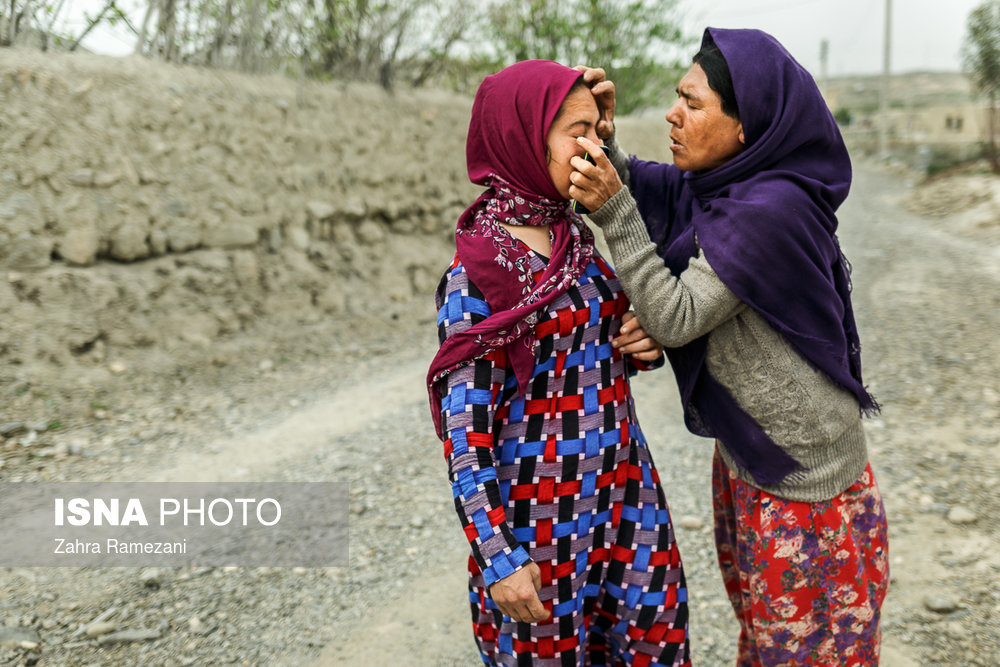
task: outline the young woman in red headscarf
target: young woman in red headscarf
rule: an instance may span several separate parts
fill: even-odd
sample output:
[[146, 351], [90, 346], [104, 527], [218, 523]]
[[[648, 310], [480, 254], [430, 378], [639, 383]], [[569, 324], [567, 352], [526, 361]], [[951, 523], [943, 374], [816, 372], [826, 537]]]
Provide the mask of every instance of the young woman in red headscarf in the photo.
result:
[[[595, 250], [591, 231], [568, 204], [572, 158], [584, 156], [576, 138], [597, 140], [598, 107], [580, 72], [549, 61], [525, 61], [486, 78], [476, 94], [467, 142], [468, 171], [472, 181], [488, 188], [460, 217], [456, 234], [457, 254], [437, 289], [440, 347], [427, 377], [435, 426], [443, 441], [457, 511], [471, 547], [469, 588], [474, 633], [483, 661], [490, 665], [690, 665], [686, 584], [663, 490], [635, 414], [628, 379], [635, 369], [662, 364], [661, 347], [641, 333], [614, 272]], [[627, 329], [640, 340], [617, 348], [611, 342]]]

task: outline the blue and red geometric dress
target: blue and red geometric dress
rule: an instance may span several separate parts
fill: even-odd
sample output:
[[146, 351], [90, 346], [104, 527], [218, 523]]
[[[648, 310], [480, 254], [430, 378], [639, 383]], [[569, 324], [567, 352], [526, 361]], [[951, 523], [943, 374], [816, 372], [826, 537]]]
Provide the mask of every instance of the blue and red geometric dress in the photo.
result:
[[[596, 254], [575, 285], [539, 314], [535, 328], [535, 366], [524, 395], [518, 395], [516, 380], [502, 347], [450, 373], [442, 402], [445, 448], [456, 509], [471, 547], [469, 593], [475, 639], [485, 664], [571, 667], [578, 665], [689, 665], [687, 588], [671, 519], [659, 478], [636, 418], [628, 377], [644, 364], [627, 359], [611, 345], [629, 304], [612, 269]], [[491, 315], [489, 306], [456, 257], [437, 291], [439, 337], [442, 341]], [[520, 623], [502, 615], [488, 594], [489, 586], [530, 562], [540, 566], [542, 585], [539, 597], [551, 616], [540, 623]], [[529, 251], [530, 264], [536, 278], [545, 267], [545, 258]]]

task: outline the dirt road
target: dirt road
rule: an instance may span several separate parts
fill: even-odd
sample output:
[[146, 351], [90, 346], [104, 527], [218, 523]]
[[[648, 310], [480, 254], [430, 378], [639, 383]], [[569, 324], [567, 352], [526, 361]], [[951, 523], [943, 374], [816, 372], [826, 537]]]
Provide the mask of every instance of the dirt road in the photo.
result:
[[[150, 378], [145, 391], [115, 397], [115, 415], [93, 426], [95, 454], [49, 461], [46, 468], [74, 480], [342, 481], [351, 483], [351, 566], [331, 569], [209, 568], [159, 571], [153, 587], [133, 569], [8, 568], [2, 577], [0, 607], [4, 627], [34, 631], [40, 640], [36, 648], [0, 648], [11, 664], [78, 665], [475, 665], [478, 661], [469, 631], [464, 578], [466, 551], [454, 512], [440, 448], [430, 428], [422, 377], [437, 343], [429, 296], [427, 302], [393, 307], [397, 317], [318, 325], [275, 341], [245, 341], [241, 361], [191, 379]], [[866, 376], [885, 407], [882, 416], [868, 423], [873, 463], [883, 489], [890, 518], [893, 579], [884, 619], [884, 666], [940, 665], [992, 667], [1000, 663], [1000, 500], [997, 456], [1000, 361], [1000, 249], [948, 231], [947, 219], [922, 219], [901, 207], [909, 192], [901, 177], [860, 165], [851, 198], [841, 213], [842, 246], [854, 263], [855, 300], [865, 351]], [[716, 573], [710, 525], [709, 444], [684, 432], [670, 371], [641, 374], [635, 382], [639, 416], [661, 474], [679, 533], [691, 595], [694, 665], [732, 665], [736, 627]], [[157, 640], [103, 644], [74, 634], [79, 626], [108, 611], [116, 629], [159, 629]], [[4, 478], [31, 479], [41, 468], [16, 460], [3, 467]]]
[[[901, 178], [871, 167], [861, 167], [851, 199], [840, 215], [844, 251], [853, 259], [856, 306], [863, 338], [867, 376], [886, 407], [881, 417], [868, 423], [874, 465], [883, 487], [891, 523], [892, 587], [885, 610], [883, 666], [892, 667], [927, 665], [995, 665], [1000, 663], [1000, 553], [997, 549], [997, 444], [1000, 440], [995, 391], [1000, 363], [998, 288], [1000, 248], [950, 234], [945, 226], [910, 214], [900, 205], [909, 192]], [[641, 374], [635, 381], [639, 416], [661, 472], [675, 521], [702, 528], [679, 528], [679, 539], [688, 572], [693, 609], [691, 624], [694, 664], [732, 665], [736, 626], [716, 572], [710, 527], [709, 445], [684, 431], [670, 373]], [[454, 545], [454, 524], [441, 536], [449, 547], [438, 552], [441, 558], [402, 587], [404, 594], [383, 603], [341, 631], [345, 642], [328, 645], [314, 665], [358, 664], [365, 656], [381, 664], [456, 665], [475, 664], [462, 598], [464, 548]], [[970, 509], [977, 519], [965, 524], [956, 507]]]

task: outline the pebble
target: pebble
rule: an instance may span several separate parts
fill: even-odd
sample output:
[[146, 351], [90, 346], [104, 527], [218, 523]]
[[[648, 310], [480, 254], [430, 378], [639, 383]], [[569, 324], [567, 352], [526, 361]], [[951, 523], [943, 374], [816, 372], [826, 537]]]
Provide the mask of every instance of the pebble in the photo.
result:
[[945, 626], [945, 632], [953, 637], [960, 638], [966, 637], [968, 635], [968, 631], [965, 625], [958, 621], [950, 621]]
[[698, 517], [690, 515], [685, 515], [680, 518], [679, 522], [679, 526], [687, 530], [700, 530], [704, 525], [703, 520]]
[[144, 641], [158, 639], [162, 634], [160, 630], [156, 629], [141, 629], [137, 630], [125, 630], [105, 635], [98, 639], [98, 643], [102, 644], [122, 642]]
[[160, 570], [156, 568], [146, 568], [139, 574], [139, 579], [145, 588], [158, 589], [162, 584], [162, 576]]
[[955, 611], [958, 607], [957, 603], [951, 598], [941, 595], [928, 595], [923, 600], [924, 607], [930, 611], [940, 614], [947, 614]]
[[336, 212], [336, 208], [331, 203], [320, 201], [311, 201], [306, 204], [307, 214], [314, 219], [319, 221], [323, 221], [333, 216]]
[[92, 623], [86, 627], [84, 634], [88, 637], [93, 638], [108, 634], [114, 631], [116, 627], [116, 623], [107, 621], [103, 622]]
[[955, 505], [950, 508], [947, 515], [948, 521], [955, 524], [969, 524], [977, 521], [978, 517], [972, 510], [960, 505]]
[[11, 647], [30, 648], [25, 644], [34, 644], [33, 648], [41, 642], [41, 638], [36, 631], [30, 628], [20, 627], [0, 626], [0, 646], [7, 647]]
[[264, 359], [259, 362], [258, 367], [259, 370], [264, 372], [272, 370], [274, 366], [274, 362], [270, 359]]
[[28, 429], [23, 421], [13, 421], [0, 424], [0, 436], [8, 438], [26, 431]]

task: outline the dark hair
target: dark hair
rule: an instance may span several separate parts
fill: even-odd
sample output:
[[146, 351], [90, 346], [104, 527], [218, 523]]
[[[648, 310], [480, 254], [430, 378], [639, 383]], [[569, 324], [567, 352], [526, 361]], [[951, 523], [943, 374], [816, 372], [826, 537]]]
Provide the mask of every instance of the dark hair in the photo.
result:
[[721, 109], [726, 115], [739, 120], [739, 111], [729, 66], [721, 52], [711, 39], [710, 35], [706, 34], [701, 48], [692, 59], [693, 63], [697, 64], [702, 68], [706, 75], [709, 87], [721, 97]]

